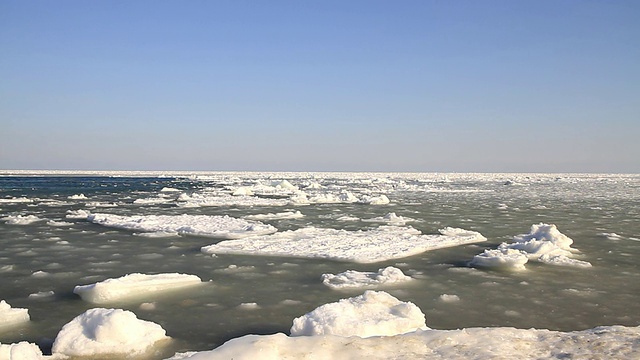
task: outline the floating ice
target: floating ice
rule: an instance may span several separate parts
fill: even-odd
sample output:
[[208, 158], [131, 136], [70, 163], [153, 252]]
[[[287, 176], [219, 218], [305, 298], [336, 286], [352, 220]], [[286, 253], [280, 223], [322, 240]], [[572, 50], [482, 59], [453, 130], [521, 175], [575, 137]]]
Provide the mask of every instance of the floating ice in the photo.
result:
[[170, 291], [200, 284], [202, 283], [200, 278], [195, 275], [172, 273], [150, 275], [137, 273], [133, 273], [119, 278], [108, 279], [101, 282], [88, 285], [76, 286], [73, 292], [81, 296], [82, 299], [90, 303], [101, 304], [113, 302], [131, 298], [140, 298], [146, 295], [162, 292]]
[[59, 221], [49, 220], [48, 222], [47, 220], [47, 225], [58, 227], [63, 227], [75, 225], [72, 223], [63, 221]]
[[80, 209], [78, 210], [67, 210], [67, 214], [65, 217], [69, 219], [87, 219], [87, 217], [91, 214], [90, 212], [85, 210]]
[[449, 303], [453, 302], [457, 302], [461, 300], [460, 299], [458, 295], [452, 294], [441, 294], [439, 297], [440, 301]]
[[483, 253], [476, 255], [470, 263], [470, 266], [477, 267], [485, 267], [500, 268], [518, 270], [525, 270], [525, 265], [529, 259], [527, 255], [521, 251], [507, 248], [508, 249], [486, 249]]
[[83, 200], [88, 199], [85, 195], [81, 193], [82, 194], [77, 194], [69, 196], [68, 199], [73, 200]]
[[400, 269], [391, 266], [378, 270], [378, 272], [362, 272], [351, 270], [335, 275], [333, 274], [322, 274], [322, 282], [327, 286], [335, 289], [356, 288], [378, 287], [379, 286], [395, 284], [407, 282], [412, 280], [412, 278], [404, 274]]
[[125, 216], [110, 214], [92, 214], [87, 217], [90, 222], [109, 227], [145, 232], [156, 232], [175, 233], [199, 236], [229, 239], [236, 239], [249, 236], [270, 234], [278, 231], [275, 227], [257, 222], [234, 218], [227, 216], [191, 215], [153, 215]]
[[591, 267], [592, 265], [588, 262], [570, 258], [577, 250], [570, 247], [573, 242], [573, 240], [560, 232], [555, 225], [541, 223], [532, 225], [530, 233], [515, 236], [512, 243], [504, 243], [500, 244], [497, 250], [487, 250], [483, 253], [475, 256], [470, 263], [471, 266], [488, 267], [502, 267], [516, 269], [524, 269], [525, 259], [531, 260], [554, 265], [581, 267]]
[[28, 296], [29, 299], [39, 299], [51, 297], [55, 295], [54, 291], [40, 291], [42, 292], [33, 293]]
[[250, 215], [244, 216], [245, 219], [254, 220], [272, 220], [293, 219], [297, 219], [305, 216], [299, 211], [286, 211], [288, 212], [262, 214]]
[[27, 216], [19, 215], [11, 215], [0, 219], [3, 220], [8, 224], [15, 225], [27, 225], [40, 221], [45, 220], [33, 215], [25, 215]]
[[0, 360], [40, 360], [44, 359], [43, 354], [40, 348], [36, 344], [23, 341], [22, 342], [11, 344], [0, 344]]
[[620, 235], [615, 233], [599, 233], [598, 236], [606, 237], [609, 240], [620, 240], [624, 238]]
[[299, 257], [322, 258], [363, 263], [372, 263], [414, 255], [432, 250], [486, 241], [480, 233], [459, 229], [447, 228], [440, 230], [443, 235], [423, 235], [416, 229], [409, 227], [382, 226], [378, 228], [366, 231], [352, 231], [310, 227], [291, 231], [287, 231], [268, 236], [256, 236], [246, 239], [223, 241], [213, 245], [202, 247], [202, 252], [206, 254], [220, 254], [224, 253], [233, 254], [285, 256]]
[[64, 326], [55, 339], [52, 349], [53, 354], [60, 354], [68, 356], [79, 356], [94, 357], [121, 354], [129, 356], [142, 354], [158, 341], [168, 338], [164, 329], [159, 325], [151, 322], [138, 319], [133, 312], [118, 309], [93, 308], [78, 316]]
[[366, 195], [362, 197], [359, 202], [366, 204], [373, 205], [383, 205], [391, 203], [389, 199], [386, 195], [382, 194], [384, 195], [374, 196], [368, 196]]
[[17, 203], [30, 203], [34, 201], [31, 199], [25, 198], [23, 197], [17, 198], [13, 197], [15, 198], [0, 198], [0, 203], [8, 204]]
[[181, 190], [179, 189], [174, 188], [170, 187], [164, 187], [159, 191], [162, 192], [181, 192]]
[[640, 358], [640, 327], [604, 326], [588, 330], [568, 332], [500, 327], [494, 328], [469, 328], [458, 330], [421, 330], [402, 335], [364, 338], [330, 335], [289, 337], [281, 333], [270, 335], [248, 335], [231, 340], [214, 350], [201, 352], [179, 353], [169, 360], [215, 360], [220, 359], [253, 360], [306, 359], [310, 360], [331, 359], [459, 359], [475, 360], [520, 358], [527, 359], [569, 358], [574, 359], [629, 359]]
[[375, 336], [390, 336], [407, 333], [420, 329], [427, 329], [425, 316], [417, 306], [409, 302], [402, 302], [388, 293], [368, 290], [362, 295], [321, 306], [303, 316], [294, 319], [291, 331], [291, 336], [331, 335], [368, 337]]
[[194, 207], [212, 207], [235, 206], [286, 206], [290, 201], [286, 199], [262, 198], [253, 196], [247, 196], [241, 195], [235, 196], [228, 194], [213, 194], [215, 195], [194, 193], [190, 195], [183, 194], [177, 199], [178, 201], [177, 205], [181, 207], [191, 208]]
[[13, 326], [19, 324], [27, 322], [30, 320], [28, 309], [18, 308], [13, 308], [4, 300], [0, 300], [0, 328]]

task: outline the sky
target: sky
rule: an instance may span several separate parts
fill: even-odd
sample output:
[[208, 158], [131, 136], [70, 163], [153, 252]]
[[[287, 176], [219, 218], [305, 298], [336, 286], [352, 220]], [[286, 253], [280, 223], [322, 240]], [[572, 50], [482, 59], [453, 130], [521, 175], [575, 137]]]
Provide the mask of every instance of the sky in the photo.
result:
[[117, 170], [382, 171], [435, 172], [607, 172], [640, 173], [640, 1], [551, 1], [437, 0], [212, 1], [72, 1], [0, 0], [0, 169]]

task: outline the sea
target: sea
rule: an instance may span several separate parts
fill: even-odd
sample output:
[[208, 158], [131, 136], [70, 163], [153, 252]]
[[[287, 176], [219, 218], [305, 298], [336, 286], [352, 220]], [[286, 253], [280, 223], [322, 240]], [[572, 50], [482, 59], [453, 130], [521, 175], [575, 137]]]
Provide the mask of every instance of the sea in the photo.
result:
[[[363, 294], [363, 287], [337, 291], [322, 283], [322, 274], [336, 274], [351, 270], [371, 273], [392, 265], [414, 279], [409, 282], [377, 289], [418, 306], [426, 316], [426, 325], [433, 329], [457, 329], [479, 327], [505, 327], [577, 331], [605, 325], [640, 326], [640, 174], [325, 173], [243, 172], [144, 172], [16, 171], [0, 170], [0, 174], [0, 298], [15, 308], [28, 308], [31, 321], [0, 331], [0, 343], [33, 342], [47, 353], [61, 328], [79, 314], [98, 305], [86, 302], [73, 292], [75, 287], [135, 273], [152, 274], [172, 273], [193, 274], [203, 279], [204, 285], [110, 304], [106, 307], [130, 310], [140, 318], [160, 324], [173, 341], [150, 356], [161, 360], [178, 352], [211, 350], [231, 339], [250, 334], [289, 333], [293, 320], [324, 304]], [[142, 218], [154, 216], [205, 215], [247, 219], [274, 227], [278, 233], [309, 228], [367, 232], [382, 226], [412, 227], [424, 234], [438, 234], [439, 229], [450, 227], [479, 232], [487, 241], [438, 249], [400, 258], [367, 263], [332, 258], [260, 254], [207, 254], [200, 248], [226, 240], [219, 237], [187, 232], [159, 234], [121, 227], [111, 227], [88, 220], [87, 214], [103, 214]], [[572, 240], [573, 257], [592, 266], [564, 266], [535, 261], [528, 261], [523, 269], [473, 267], [469, 264], [475, 256], [529, 232], [535, 224], [550, 224]], [[405, 219], [399, 223], [385, 223], [392, 217]]]

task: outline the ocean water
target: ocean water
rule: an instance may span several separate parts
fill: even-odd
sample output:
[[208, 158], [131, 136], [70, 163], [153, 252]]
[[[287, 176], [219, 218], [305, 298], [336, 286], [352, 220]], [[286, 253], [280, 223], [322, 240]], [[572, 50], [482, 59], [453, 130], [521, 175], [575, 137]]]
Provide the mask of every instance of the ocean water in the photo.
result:
[[[362, 294], [363, 289], [335, 291], [322, 284], [321, 275], [349, 270], [372, 271], [394, 265], [415, 280], [383, 289], [400, 300], [415, 303], [427, 316], [427, 326], [436, 329], [504, 326], [568, 331], [588, 329], [602, 325], [640, 326], [640, 263], [640, 175], [566, 174], [430, 174], [358, 173], [12, 173], [5, 171], [0, 178], [0, 298], [15, 307], [29, 309], [30, 323], [0, 331], [0, 344], [29, 340], [47, 350], [63, 325], [92, 306], [73, 293], [74, 287], [134, 273], [183, 273], [199, 275], [207, 284], [189, 289], [106, 305], [133, 311], [139, 318], [159, 323], [173, 340], [151, 358], [165, 358], [177, 351], [211, 350], [230, 339], [249, 334], [288, 333], [294, 319], [326, 303]], [[178, 235], [159, 237], [140, 236], [140, 231], [106, 227], [77, 216], [79, 210], [95, 213], [142, 217], [154, 215], [227, 215], [233, 218], [300, 211], [302, 217], [260, 221], [283, 231], [312, 227], [366, 231], [386, 224], [369, 220], [392, 213], [410, 219], [405, 225], [430, 235], [447, 226], [480, 232], [488, 241], [425, 252], [419, 255], [366, 264], [328, 259], [257, 255], [203, 254], [199, 248], [222, 240], [200, 236]], [[474, 256], [530, 231], [532, 224], [554, 224], [561, 233], [573, 239], [575, 258], [593, 264], [589, 267], [558, 266], [530, 261], [523, 272], [469, 267]], [[390, 203], [377, 204], [362, 200], [385, 195]], [[300, 190], [312, 201], [299, 202]], [[231, 196], [240, 190], [250, 190], [249, 195]]]

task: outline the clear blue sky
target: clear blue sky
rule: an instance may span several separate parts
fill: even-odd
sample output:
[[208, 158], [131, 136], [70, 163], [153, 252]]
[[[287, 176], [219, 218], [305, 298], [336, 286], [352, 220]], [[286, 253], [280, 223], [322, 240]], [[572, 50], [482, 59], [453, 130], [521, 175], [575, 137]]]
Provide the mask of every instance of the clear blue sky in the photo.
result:
[[391, 171], [460, 172], [640, 172], [640, 1], [372, 1], [64, 1], [0, 0], [0, 169], [207, 170]]

